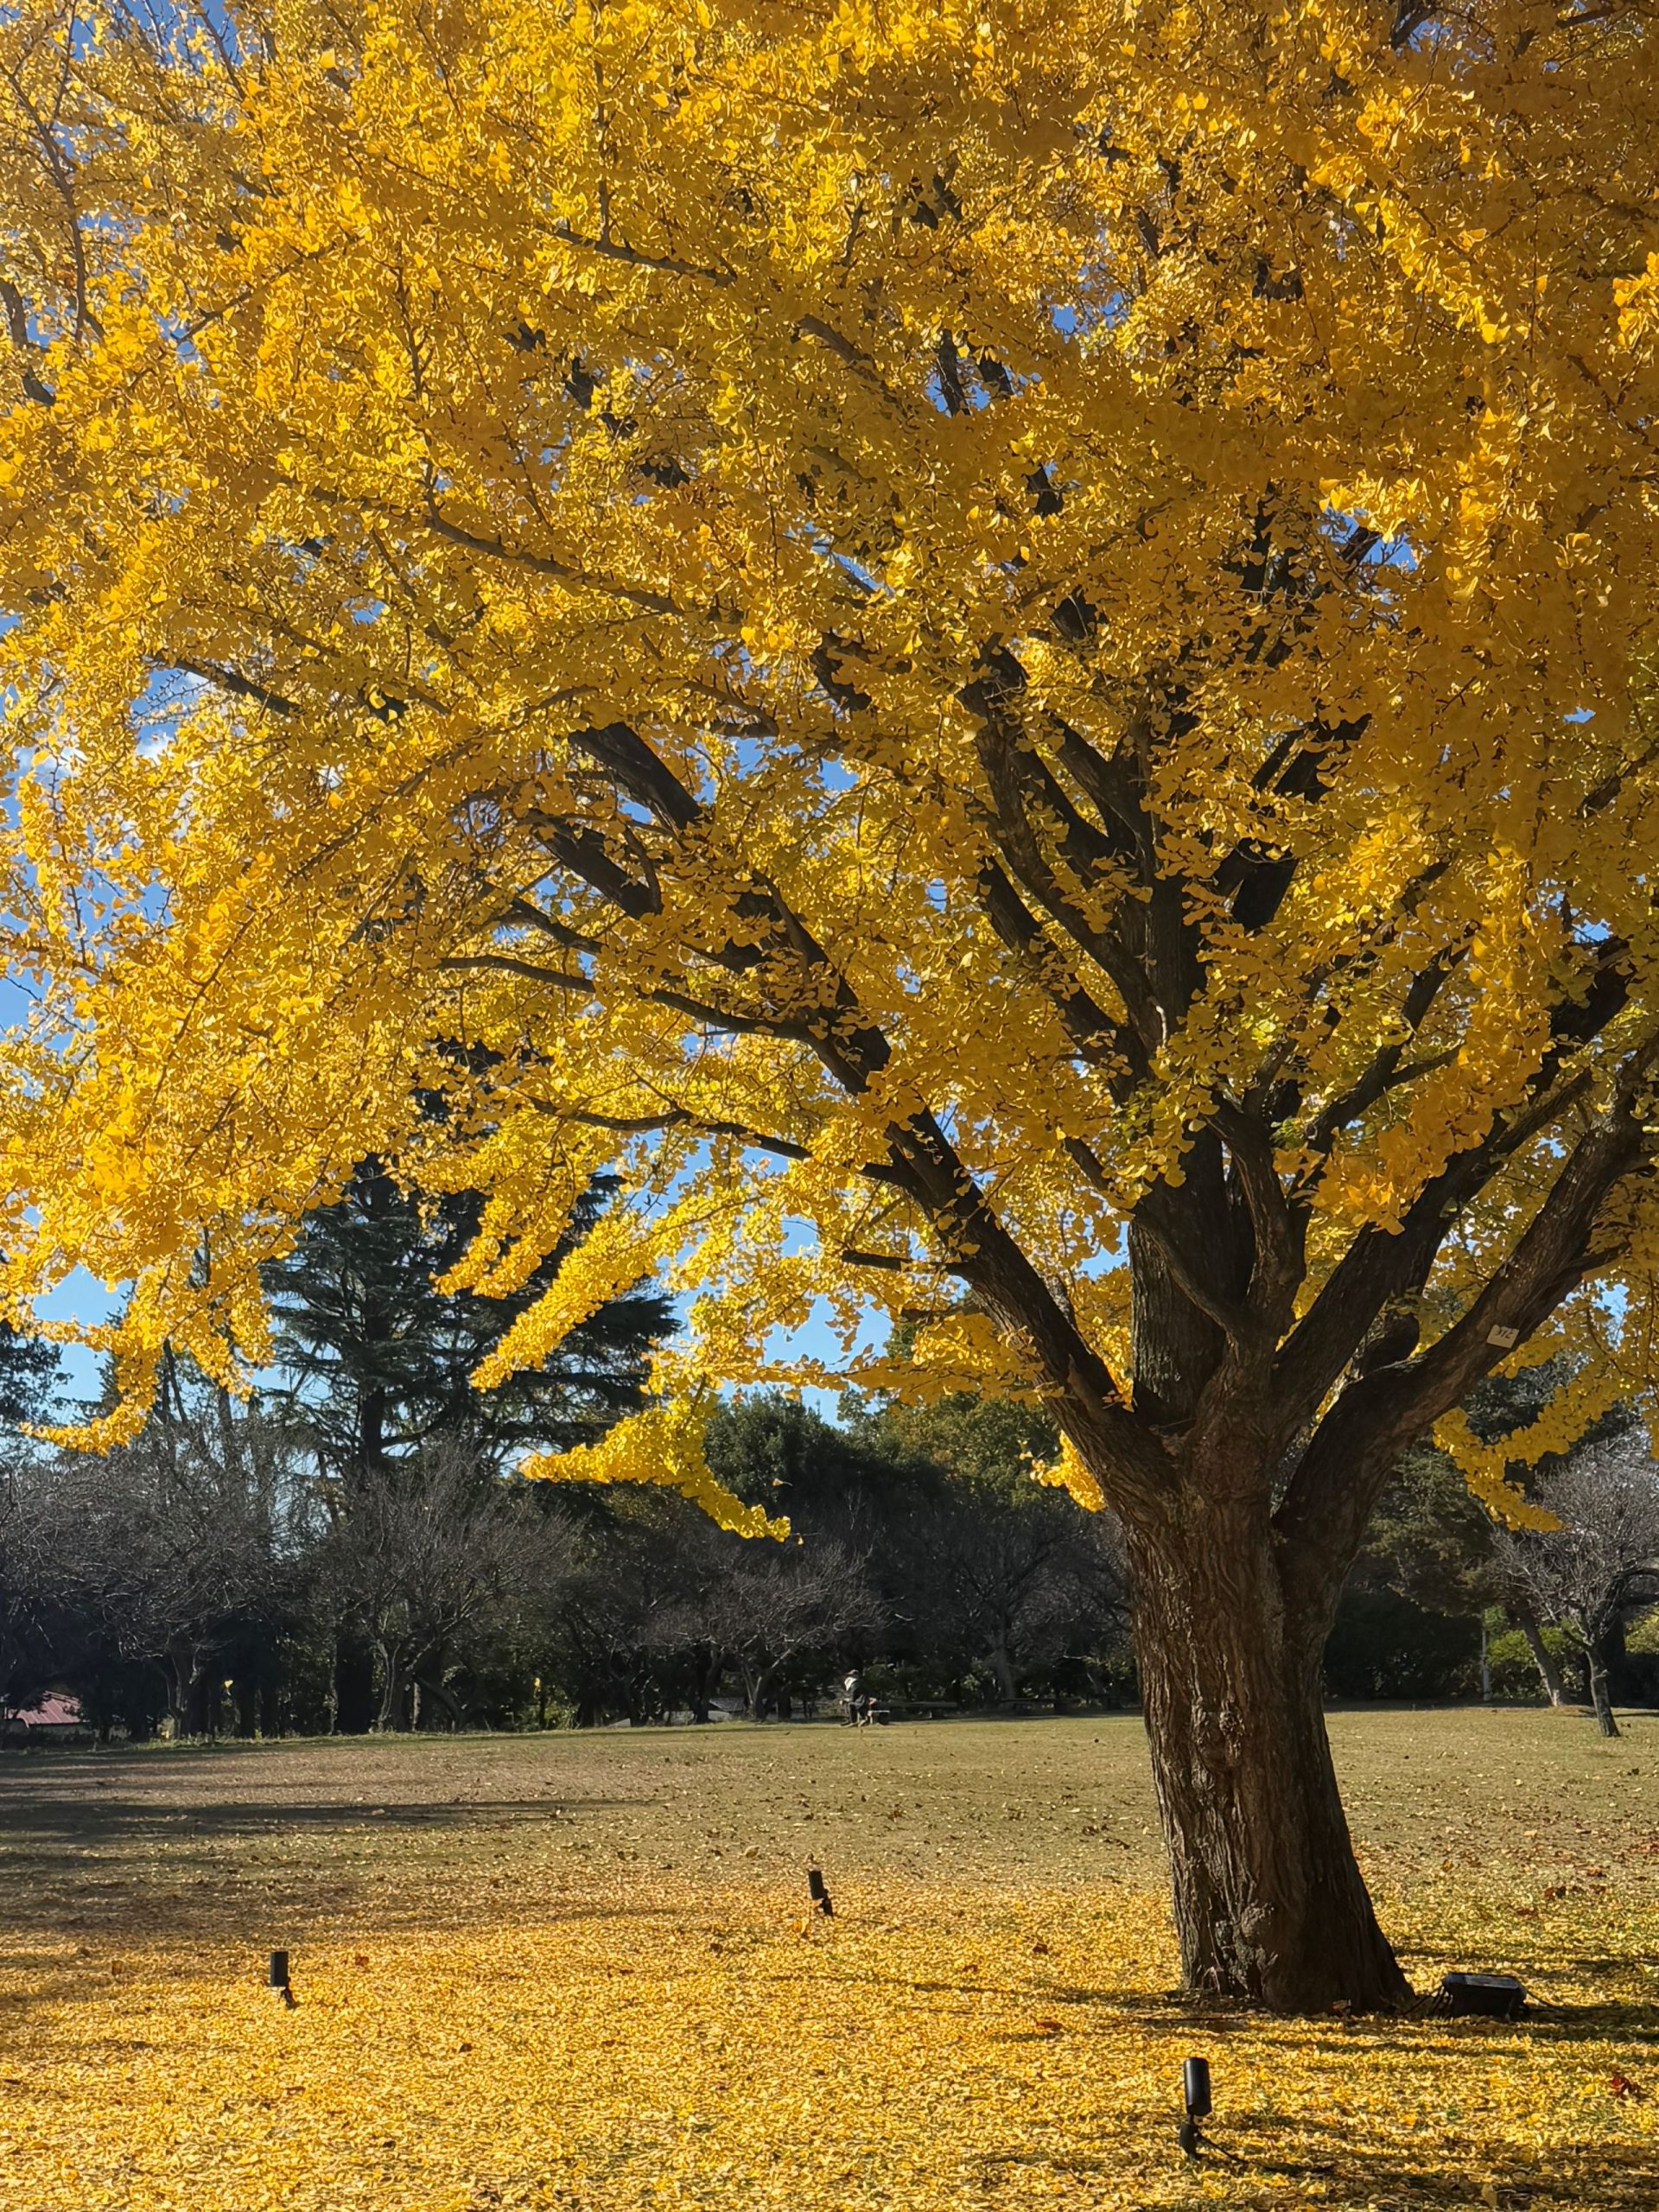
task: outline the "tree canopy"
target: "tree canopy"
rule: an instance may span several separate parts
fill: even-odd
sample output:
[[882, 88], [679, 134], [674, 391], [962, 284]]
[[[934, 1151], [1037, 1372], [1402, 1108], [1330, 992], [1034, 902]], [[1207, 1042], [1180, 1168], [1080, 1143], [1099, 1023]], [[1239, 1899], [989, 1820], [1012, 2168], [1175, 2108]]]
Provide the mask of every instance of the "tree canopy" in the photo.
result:
[[[452, 1135], [418, 1166], [435, 1186], [483, 1189], [482, 1235], [453, 1280], [492, 1294], [529, 1279], [604, 1166], [631, 1194], [499, 1351], [505, 1373], [658, 1259], [704, 1293], [677, 1371], [766, 1376], [766, 1333], [813, 1296], [926, 1306], [944, 1267], [968, 1280], [981, 1318], [941, 1320], [931, 1348], [950, 1381], [1016, 1376], [1091, 1411], [1090, 1480], [1155, 1481], [1147, 1424], [1192, 1410], [1130, 1344], [1128, 1273], [1101, 1265], [1134, 1217], [1183, 1291], [1186, 1333], [1268, 1344], [1305, 1419], [1341, 1370], [1331, 1316], [1446, 1284], [1439, 1370], [1461, 1383], [1493, 1326], [1529, 1337], [1592, 1263], [1624, 1274], [1632, 1343], [1646, 1343], [1653, 1210], [1644, 1179], [1596, 1233], [1588, 1217], [1635, 1153], [1652, 1021], [1650, 890], [1626, 863], [1653, 834], [1640, 653], [1652, 626], [1655, 70], [1642, 11], [1328, 6], [1213, 25], [1174, 7], [824, 8], [286, 6], [155, 17], [31, 1], [4, 25], [10, 402], [0, 441], [9, 720], [23, 753], [9, 952], [41, 984], [35, 1020], [10, 1041], [9, 1285], [20, 1299], [76, 1261], [137, 1285], [118, 1338], [135, 1393], [168, 1330], [216, 1369], [225, 1338], [262, 1357], [256, 1268], [366, 1154], [410, 1144], [423, 1082], [453, 1099]], [[1200, 1268], [1170, 1187], [1227, 1162], [1246, 1229]], [[1548, 1198], [1573, 1217], [1548, 1267], [1516, 1266], [1517, 1235]], [[1586, 1297], [1550, 1327], [1630, 1372]], [[492, 1048], [486, 1071], [432, 1053], [455, 1035]]]

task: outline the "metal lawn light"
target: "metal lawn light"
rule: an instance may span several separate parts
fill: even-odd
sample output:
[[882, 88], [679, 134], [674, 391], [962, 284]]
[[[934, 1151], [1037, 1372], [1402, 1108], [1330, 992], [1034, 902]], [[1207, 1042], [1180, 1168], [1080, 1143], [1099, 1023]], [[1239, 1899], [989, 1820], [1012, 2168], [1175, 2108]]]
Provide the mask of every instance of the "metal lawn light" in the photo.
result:
[[1183, 2064], [1183, 2086], [1185, 2118], [1179, 2133], [1179, 2145], [1189, 2158], [1197, 2159], [1204, 2139], [1199, 2123], [1212, 2112], [1211, 2071], [1207, 2059], [1190, 2056]]

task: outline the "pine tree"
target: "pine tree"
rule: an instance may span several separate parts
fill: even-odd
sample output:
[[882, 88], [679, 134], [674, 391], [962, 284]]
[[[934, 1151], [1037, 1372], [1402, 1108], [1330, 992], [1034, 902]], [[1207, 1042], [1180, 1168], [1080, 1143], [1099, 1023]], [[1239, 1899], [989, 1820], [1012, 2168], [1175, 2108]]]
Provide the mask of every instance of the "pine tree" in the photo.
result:
[[24, 1334], [8, 1325], [0, 1324], [0, 1430], [14, 1431], [25, 1424], [43, 1421], [51, 1416], [62, 1378], [58, 1351], [52, 1344]]
[[670, 1301], [652, 1290], [637, 1287], [613, 1299], [567, 1335], [539, 1366], [514, 1373], [487, 1393], [473, 1389], [470, 1375], [551, 1282], [568, 1255], [591, 1231], [615, 1185], [597, 1178], [579, 1205], [569, 1232], [517, 1291], [499, 1298], [442, 1291], [437, 1284], [476, 1234], [478, 1202], [472, 1193], [425, 1201], [402, 1186], [379, 1160], [364, 1161], [338, 1202], [309, 1216], [291, 1253], [266, 1269], [266, 1285], [277, 1328], [277, 1360], [290, 1407], [328, 1471], [358, 1480], [422, 1446], [442, 1440], [467, 1446], [486, 1465], [505, 1466], [524, 1448], [565, 1448], [593, 1439], [640, 1403], [652, 1346], [675, 1325]]

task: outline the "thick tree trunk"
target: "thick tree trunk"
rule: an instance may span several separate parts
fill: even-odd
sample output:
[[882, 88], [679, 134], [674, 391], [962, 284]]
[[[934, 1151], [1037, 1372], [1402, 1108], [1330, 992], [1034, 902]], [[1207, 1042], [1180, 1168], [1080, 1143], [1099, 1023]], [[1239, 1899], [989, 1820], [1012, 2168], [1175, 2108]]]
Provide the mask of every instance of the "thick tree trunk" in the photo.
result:
[[708, 1725], [714, 1695], [718, 1687], [721, 1661], [718, 1654], [712, 1651], [696, 1665], [694, 1675], [694, 1691], [691, 1708], [693, 1722], [698, 1725]]
[[386, 1732], [402, 1727], [404, 1685], [400, 1662], [401, 1656], [395, 1646], [382, 1643], [378, 1648], [382, 1669], [382, 1694], [375, 1726], [376, 1732]]
[[1323, 1632], [1288, 1628], [1271, 1536], [1253, 1515], [1237, 1515], [1224, 1528], [1197, 1526], [1154, 1544], [1130, 1535], [1137, 1643], [1146, 1723], [1173, 1879], [1174, 1913], [1186, 1986], [1223, 2000], [1300, 2012], [1345, 2004], [1357, 2010], [1395, 2009], [1412, 1993], [1378, 1925], [1354, 1854], [1331, 1761], [1319, 1694]]
[[449, 1732], [460, 1732], [467, 1725], [467, 1718], [465, 1707], [441, 1676], [434, 1675], [428, 1677], [416, 1687], [423, 1689], [428, 1699], [433, 1703], [442, 1707]]
[[176, 1637], [168, 1644], [164, 1671], [167, 1686], [168, 1717], [175, 1738], [189, 1734], [191, 1693], [195, 1674], [195, 1653], [187, 1640]]

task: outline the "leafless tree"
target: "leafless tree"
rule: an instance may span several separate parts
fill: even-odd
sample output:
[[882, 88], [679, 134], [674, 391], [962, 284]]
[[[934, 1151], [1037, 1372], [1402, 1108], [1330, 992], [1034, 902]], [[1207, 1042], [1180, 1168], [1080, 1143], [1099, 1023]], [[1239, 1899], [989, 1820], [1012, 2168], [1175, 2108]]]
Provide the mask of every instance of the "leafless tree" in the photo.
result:
[[705, 1615], [711, 1640], [741, 1672], [747, 1711], [754, 1719], [765, 1718], [775, 1699], [780, 1677], [806, 1651], [837, 1656], [860, 1639], [874, 1635], [883, 1624], [883, 1609], [862, 1555], [833, 1535], [772, 1544], [734, 1543], [726, 1571], [709, 1589]]
[[1659, 1598], [1659, 1468], [1631, 1431], [1581, 1446], [1539, 1485], [1537, 1497], [1561, 1522], [1559, 1529], [1548, 1533], [1501, 1532], [1496, 1543], [1499, 1571], [1520, 1608], [1563, 1629], [1583, 1655], [1591, 1699], [1603, 1735], [1618, 1735], [1608, 1689], [1606, 1653], [1609, 1642], [1630, 1612]]
[[548, 1527], [546, 1564], [526, 1594], [525, 1618], [534, 1626], [540, 1665], [562, 1680], [579, 1726], [593, 1725], [607, 1712], [619, 1713], [635, 1724], [664, 1716], [671, 1702], [665, 1684], [677, 1676], [686, 1682], [695, 1717], [704, 1718], [720, 1672], [704, 1602], [736, 1539], [726, 1537], [698, 1509], [677, 1497], [619, 1486], [599, 1500], [557, 1499], [542, 1503]]
[[1017, 1701], [1020, 1670], [1054, 1663], [1078, 1642], [1093, 1644], [1110, 1618], [1127, 1619], [1126, 1582], [1117, 1524], [1108, 1516], [1084, 1516], [1068, 1501], [1025, 1482], [1019, 1486], [960, 1481], [915, 1512], [905, 1534], [912, 1619], [925, 1643], [957, 1654], [964, 1665], [988, 1667], [1005, 1705]]
[[137, 1439], [100, 1457], [67, 1452], [19, 1456], [9, 1478], [18, 1543], [27, 1545], [35, 1608], [73, 1618], [119, 1659], [155, 1662], [166, 1677], [168, 1711], [180, 1731], [199, 1732], [215, 1722], [216, 1662], [226, 1640], [251, 1611], [269, 1610], [302, 1536], [306, 1504], [304, 1479], [284, 1435], [257, 1411], [237, 1408], [223, 1392], [207, 1387], [174, 1393]]
[[421, 1700], [435, 1700], [455, 1723], [467, 1717], [453, 1688], [460, 1665], [505, 1626], [543, 1531], [524, 1498], [463, 1447], [441, 1443], [377, 1471], [361, 1484], [324, 1541], [318, 1562], [320, 1584], [342, 1610], [351, 1609], [366, 1627], [379, 1662], [379, 1729], [396, 1728], [418, 1721]]
[[45, 1649], [50, 1617], [50, 1538], [35, 1475], [38, 1456], [17, 1446], [0, 1468], [0, 1724], [11, 1708], [13, 1686], [28, 1675], [31, 1663]]

